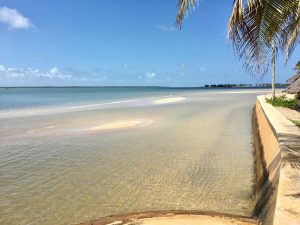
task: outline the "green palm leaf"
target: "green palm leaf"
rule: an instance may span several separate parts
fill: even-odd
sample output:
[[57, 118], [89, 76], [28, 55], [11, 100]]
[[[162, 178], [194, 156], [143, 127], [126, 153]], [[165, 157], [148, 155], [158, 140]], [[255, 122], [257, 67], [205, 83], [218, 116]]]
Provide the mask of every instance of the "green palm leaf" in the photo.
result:
[[181, 28], [184, 17], [189, 13], [187, 12], [194, 10], [197, 4], [198, 4], [198, 0], [177, 0], [178, 2], [178, 13], [176, 18], [176, 22], [179, 27]]
[[232, 42], [235, 51], [240, 59], [243, 60], [246, 70], [252, 74], [264, 75], [268, 70], [270, 60], [271, 62], [272, 44], [273, 40], [276, 47], [282, 46], [283, 49], [290, 49], [287, 45], [287, 41], [283, 41], [282, 34], [286, 33], [286, 24], [292, 12], [299, 5], [299, 0], [253, 0], [251, 5], [247, 4], [245, 7], [243, 15], [241, 19], [233, 21], [231, 18], [228, 24], [229, 38]]
[[[300, 20], [300, 0], [249, 0], [245, 2], [241, 0], [233, 0], [233, 11], [228, 23], [228, 39], [232, 44], [237, 57], [242, 60], [244, 66], [248, 72], [254, 75], [264, 75], [268, 70], [272, 52], [272, 43], [275, 43], [275, 47], [281, 49], [287, 53], [287, 57], [290, 56], [299, 40]], [[181, 27], [184, 17], [189, 11], [193, 10], [198, 2], [197, 0], [179, 0], [178, 5], [179, 9], [176, 21], [179, 27]]]

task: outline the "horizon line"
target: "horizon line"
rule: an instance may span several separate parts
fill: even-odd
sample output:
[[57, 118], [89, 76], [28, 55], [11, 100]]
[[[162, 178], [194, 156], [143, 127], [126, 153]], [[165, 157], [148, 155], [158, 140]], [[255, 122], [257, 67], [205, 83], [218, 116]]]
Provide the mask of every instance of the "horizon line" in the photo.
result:
[[[207, 88], [253, 88], [262, 87], [267, 88], [270, 86], [263, 86], [263, 84], [266, 84], [271, 85], [271, 83], [264, 83], [260, 84], [255, 84], [259, 86], [254, 85], [250, 86], [252, 84], [242, 84], [246, 86], [238, 86], [241, 84], [210, 84], [210, 86], [209, 87], [205, 87], [205, 85], [201, 86], [141, 86], [122, 85], [120, 86], [116, 85], [106, 86], [100, 86], [94, 85], [96, 86], [88, 85], [84, 86], [80, 85], [73, 85], [59, 86], [55, 85], [35, 86], [0, 86], [0, 88], [189, 88], [194, 89], [199, 88], [203, 88], [203, 89]], [[225, 87], [211, 86], [213, 85], [238, 85], [236, 86], [229, 86]], [[281, 84], [277, 86], [282, 88], [283, 84], [282, 84]]]

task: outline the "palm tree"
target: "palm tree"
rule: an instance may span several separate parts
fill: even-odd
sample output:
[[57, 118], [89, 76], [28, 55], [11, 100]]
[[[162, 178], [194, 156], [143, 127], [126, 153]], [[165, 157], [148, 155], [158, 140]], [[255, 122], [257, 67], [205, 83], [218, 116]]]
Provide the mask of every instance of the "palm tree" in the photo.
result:
[[[245, 3], [241, 0], [233, 0], [233, 10], [227, 26], [228, 32], [228, 39], [232, 44], [235, 52], [239, 59], [243, 61], [243, 65], [248, 72], [254, 75], [263, 75], [267, 73], [274, 50], [271, 44], [274, 44], [275, 52], [275, 59], [277, 56], [277, 49], [281, 49], [286, 55], [287, 60], [292, 53], [296, 45], [299, 41], [300, 23], [300, 0], [249, 0]], [[194, 10], [198, 3], [198, 0], [178, 0], [178, 14], [176, 19], [177, 25], [181, 28], [184, 17], [190, 11]]]
[[276, 50], [275, 43], [273, 40], [272, 45], [272, 99], [275, 100], [276, 95], [275, 91], [276, 81]]

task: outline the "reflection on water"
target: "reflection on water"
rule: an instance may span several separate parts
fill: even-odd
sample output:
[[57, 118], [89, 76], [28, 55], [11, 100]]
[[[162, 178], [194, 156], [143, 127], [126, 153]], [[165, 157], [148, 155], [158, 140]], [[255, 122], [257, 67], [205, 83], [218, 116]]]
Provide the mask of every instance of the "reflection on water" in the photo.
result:
[[[206, 210], [247, 215], [251, 213], [251, 200], [253, 173], [253, 163], [251, 139], [251, 111], [257, 93], [223, 93], [194, 90], [168, 90], [168, 95], [179, 97], [180, 101], [174, 101], [158, 104], [148, 95], [146, 100], [122, 103], [118, 106], [103, 106], [84, 110], [50, 113], [37, 113], [33, 116], [17, 116], [11, 111], [0, 119], [0, 224], [57, 224], [72, 224], [107, 215], [139, 211], [176, 209], [195, 210]], [[107, 129], [90, 130], [96, 127]]]

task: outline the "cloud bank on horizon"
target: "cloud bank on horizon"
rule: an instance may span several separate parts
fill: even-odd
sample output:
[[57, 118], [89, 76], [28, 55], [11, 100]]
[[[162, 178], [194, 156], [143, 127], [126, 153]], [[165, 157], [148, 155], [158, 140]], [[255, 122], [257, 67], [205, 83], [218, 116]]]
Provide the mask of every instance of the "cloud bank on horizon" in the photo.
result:
[[42, 78], [64, 80], [71, 79], [73, 75], [66, 74], [62, 74], [57, 67], [53, 67], [53, 68], [46, 72], [43, 72], [38, 69], [28, 68], [8, 68], [2, 65], [0, 65], [0, 74], [1, 78], [14, 79], [23, 79]]

